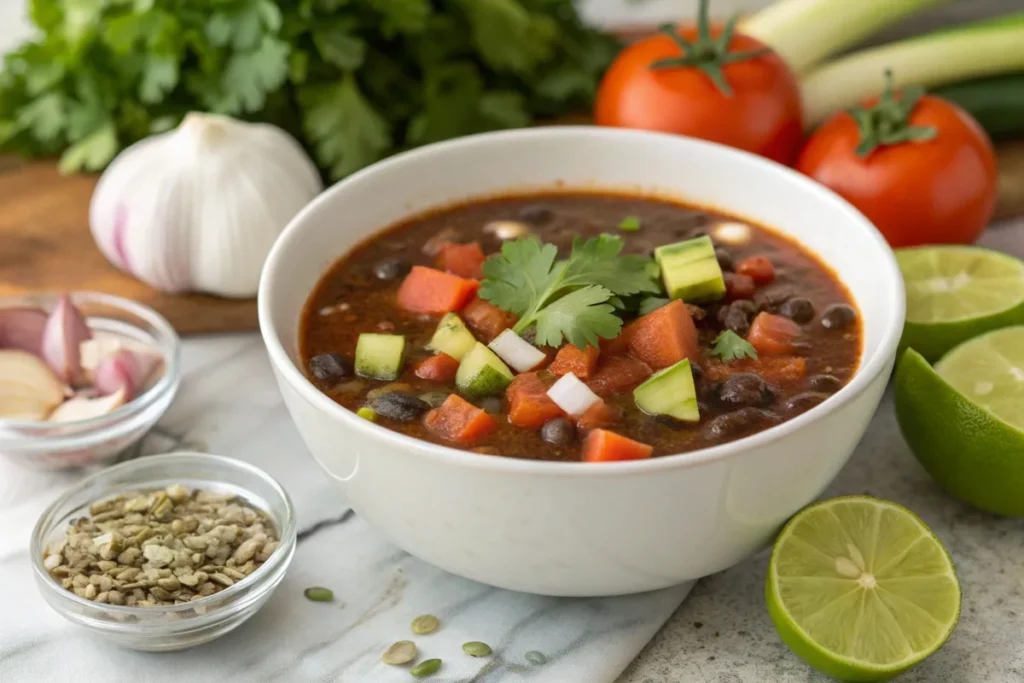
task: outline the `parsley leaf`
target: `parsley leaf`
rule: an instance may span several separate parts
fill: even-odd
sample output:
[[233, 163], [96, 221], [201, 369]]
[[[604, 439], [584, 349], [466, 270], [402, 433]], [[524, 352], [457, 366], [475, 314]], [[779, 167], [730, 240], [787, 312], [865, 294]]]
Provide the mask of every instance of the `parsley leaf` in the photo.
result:
[[731, 330], [727, 330], [718, 335], [714, 341], [710, 353], [719, 357], [726, 363], [746, 357], [757, 359], [758, 355], [754, 347], [748, 342]]
[[616, 307], [623, 305], [620, 297], [645, 292], [655, 292], [659, 289], [649, 274], [646, 258], [620, 255], [623, 245], [621, 238], [603, 235], [583, 242], [576, 239], [569, 260], [557, 261], [557, 248], [551, 244], [542, 244], [536, 239], [526, 238], [505, 242], [500, 254], [487, 260], [483, 267], [484, 277], [478, 295], [497, 306], [518, 316], [519, 320], [514, 329], [520, 333], [536, 325], [538, 344], [558, 347], [564, 338], [580, 347], [597, 344], [599, 337], [614, 338], [621, 331], [622, 321], [615, 313]]

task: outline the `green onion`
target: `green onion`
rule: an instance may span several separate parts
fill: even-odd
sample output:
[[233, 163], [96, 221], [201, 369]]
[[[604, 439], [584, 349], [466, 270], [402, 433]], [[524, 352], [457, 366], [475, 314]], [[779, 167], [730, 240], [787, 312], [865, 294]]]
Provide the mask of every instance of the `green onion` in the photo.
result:
[[763, 10], [740, 22], [739, 30], [768, 44], [785, 59], [798, 74], [804, 74], [820, 62], [905, 17], [947, 0], [777, 0]]
[[1024, 70], [1024, 12], [978, 22], [857, 52], [824, 65], [803, 80], [803, 96], [806, 125], [813, 126], [834, 112], [845, 109], [881, 91], [883, 71], [892, 68], [895, 88], [911, 85], [930, 87], [970, 79]]

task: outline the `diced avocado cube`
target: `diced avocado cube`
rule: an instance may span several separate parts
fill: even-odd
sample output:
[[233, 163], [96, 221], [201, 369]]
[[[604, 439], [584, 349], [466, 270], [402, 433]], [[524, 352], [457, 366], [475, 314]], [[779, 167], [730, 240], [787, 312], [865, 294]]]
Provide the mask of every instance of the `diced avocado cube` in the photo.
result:
[[369, 378], [388, 381], [397, 379], [401, 373], [405, 346], [405, 338], [401, 335], [362, 333], [358, 338], [355, 356], [355, 370], [358, 375]]
[[717, 300], [723, 297], [725, 293], [724, 277], [717, 259], [711, 239], [707, 235], [696, 238], [659, 247], [655, 251], [655, 257], [660, 267], [665, 288], [671, 298], [684, 300], [689, 303], [699, 303]]
[[513, 380], [513, 373], [498, 356], [485, 345], [477, 341], [470, 351], [463, 357], [456, 374], [455, 383], [458, 390], [467, 398], [479, 398], [500, 393]]
[[458, 315], [453, 312], [449, 312], [441, 319], [429, 343], [427, 348], [438, 353], [444, 353], [460, 361], [476, 343], [476, 339]]
[[637, 406], [646, 413], [652, 415], [666, 415], [682, 421], [695, 422], [700, 419], [696, 393], [689, 359], [683, 359], [675, 364], [656, 373], [634, 390], [634, 399]]

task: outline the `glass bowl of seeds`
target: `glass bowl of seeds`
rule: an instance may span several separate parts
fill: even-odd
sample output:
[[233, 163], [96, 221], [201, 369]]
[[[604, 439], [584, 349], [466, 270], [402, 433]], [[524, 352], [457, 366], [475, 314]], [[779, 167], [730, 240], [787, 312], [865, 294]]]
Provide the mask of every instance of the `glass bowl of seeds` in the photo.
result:
[[139, 458], [101, 471], [85, 479], [58, 498], [44, 511], [33, 532], [31, 546], [36, 583], [47, 603], [61, 615], [118, 645], [144, 651], [175, 651], [208, 642], [237, 627], [261, 607], [281, 581], [292, 558], [296, 543], [295, 512], [287, 493], [271, 476], [253, 465], [221, 456], [185, 452]]

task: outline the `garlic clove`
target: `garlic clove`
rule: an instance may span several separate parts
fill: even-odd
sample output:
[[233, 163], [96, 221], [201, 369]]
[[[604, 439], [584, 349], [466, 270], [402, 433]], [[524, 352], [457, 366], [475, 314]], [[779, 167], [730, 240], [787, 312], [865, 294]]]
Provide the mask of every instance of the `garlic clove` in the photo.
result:
[[162, 357], [150, 350], [140, 352], [126, 348], [120, 348], [102, 359], [94, 372], [93, 386], [102, 395], [109, 395], [122, 388], [126, 390], [129, 400], [140, 393], [154, 373], [158, 366], [162, 366]]
[[56, 306], [50, 313], [43, 331], [41, 350], [42, 357], [61, 380], [69, 384], [73, 384], [81, 380], [80, 345], [83, 340], [91, 338], [92, 334], [80, 312], [71, 302], [68, 294], [62, 294]]
[[65, 387], [42, 359], [23, 350], [1, 350], [0, 355], [0, 418], [35, 420], [45, 419], [48, 414], [65, 399]]
[[47, 314], [39, 308], [22, 307], [0, 309], [0, 349], [16, 349], [39, 355], [41, 349], [43, 333], [47, 320]]
[[97, 398], [90, 398], [86, 396], [76, 396], [58, 406], [49, 416], [49, 422], [70, 422], [89, 419], [108, 414], [128, 403], [128, 397], [126, 387], [121, 387], [117, 392]]

